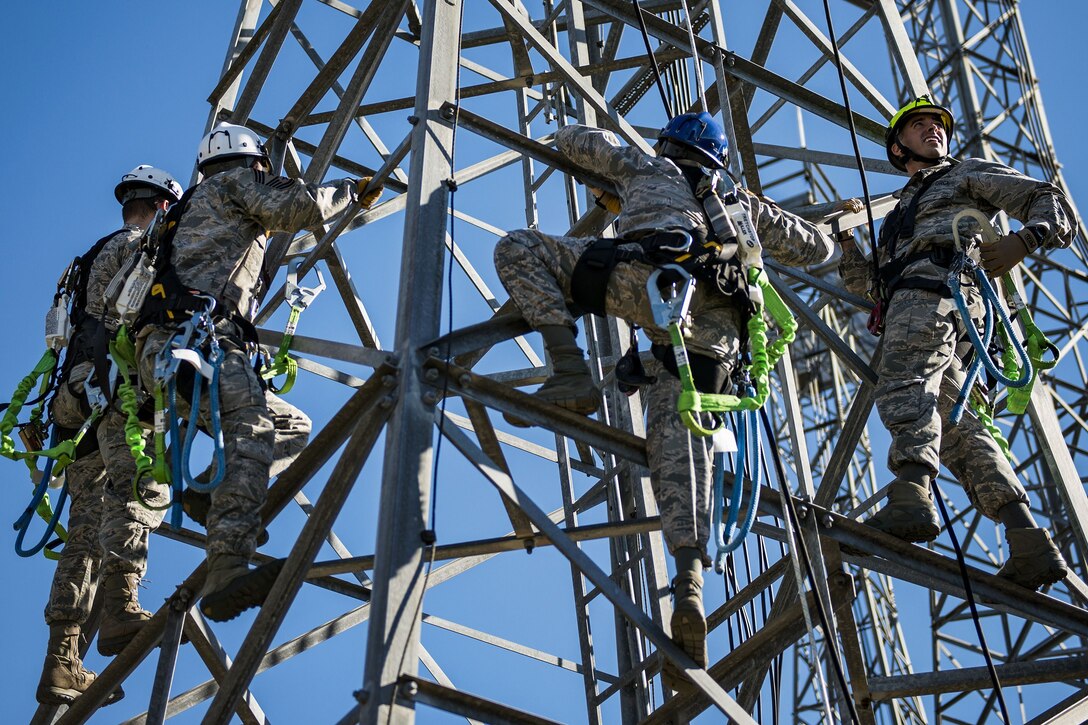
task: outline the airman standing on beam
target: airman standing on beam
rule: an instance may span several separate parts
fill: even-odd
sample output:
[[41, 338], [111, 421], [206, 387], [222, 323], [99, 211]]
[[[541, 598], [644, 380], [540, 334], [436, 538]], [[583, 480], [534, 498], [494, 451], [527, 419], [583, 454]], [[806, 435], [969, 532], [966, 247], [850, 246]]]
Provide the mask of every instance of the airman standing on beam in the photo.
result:
[[[218, 621], [231, 619], [246, 609], [261, 604], [275, 580], [276, 569], [250, 570], [270, 475], [284, 470], [306, 444], [312, 424], [304, 413], [267, 391], [249, 359], [247, 347], [256, 342], [252, 321], [261, 290], [270, 281], [263, 278], [266, 237], [273, 230], [292, 232], [320, 225], [358, 200], [365, 209], [380, 197], [380, 188], [359, 199], [369, 180], [344, 179], [317, 186], [301, 180], [269, 176], [270, 162], [261, 140], [246, 127], [222, 123], [205, 136], [198, 151], [198, 167], [204, 178], [182, 199], [171, 234], [172, 251], [167, 268], [157, 278], [162, 287], [157, 297], [154, 290], [141, 314], [137, 351], [141, 384], [150, 391], [156, 383], [156, 361], [174, 337], [178, 325], [215, 300], [212, 315], [216, 336], [225, 355], [219, 371], [218, 393], [226, 461], [223, 481], [211, 492], [207, 549], [208, 572], [200, 607], [205, 616]], [[178, 413], [189, 415], [183, 380], [179, 380]], [[203, 426], [211, 425], [211, 412], [204, 401], [199, 412]]]
[[[88, 688], [96, 674], [84, 668], [79, 657], [79, 640], [97, 590], [104, 597], [97, 649], [104, 655], [118, 654], [150, 616], [139, 604], [137, 587], [146, 569], [150, 531], [161, 522], [162, 514], [136, 503], [132, 494], [132, 472], [122, 465], [131, 460], [116, 413], [111, 407], [96, 424], [95, 435], [86, 436], [76, 458], [64, 471], [71, 500], [67, 542], [59, 558], [45, 615], [50, 631], [46, 660], [36, 697], [40, 703], [55, 705], [71, 702]], [[85, 386], [92, 383], [107, 391], [112, 382], [101, 378], [107, 371], [95, 371], [94, 351], [102, 310], [102, 286], [95, 284], [93, 270], [101, 261], [134, 247], [157, 212], [182, 198], [182, 187], [166, 172], [143, 164], [123, 176], [114, 193], [122, 208], [124, 227], [99, 241], [75, 262], [74, 334], [68, 349], [58, 391], [50, 410], [54, 422], [59, 428], [72, 432], [83, 424], [91, 410]], [[148, 479], [143, 498], [153, 504], [166, 502], [165, 490]]]
[[[601, 398], [575, 338], [577, 329], [570, 305], [583, 312], [614, 315], [641, 326], [653, 343], [654, 360], [646, 371], [654, 381], [644, 391], [647, 410], [647, 452], [653, 488], [660, 509], [665, 540], [676, 561], [672, 637], [701, 667], [706, 667], [706, 624], [702, 600], [703, 568], [711, 563], [708, 555], [712, 471], [709, 438], [693, 438], [677, 414], [677, 398], [681, 389], [667, 331], [656, 325], [646, 284], [657, 265], [713, 247], [714, 233], [699, 195], [708, 193], [703, 180], [726, 167], [728, 140], [722, 127], [709, 113], [688, 113], [672, 119], [660, 134], [656, 157], [619, 144], [612, 132], [581, 126], [567, 126], [556, 132], [556, 148], [574, 163], [611, 181], [619, 198], [605, 200], [623, 210], [616, 221], [616, 239], [554, 237], [535, 230], [518, 230], [501, 239], [495, 250], [495, 262], [502, 283], [532, 328], [541, 332], [554, 371], [534, 396], [587, 416], [598, 409]], [[717, 283], [697, 284], [691, 304], [686, 343], [697, 389], [708, 394], [729, 390], [745, 330], [748, 299], [734, 245], [709, 255]], [[755, 224], [764, 248], [778, 261], [794, 266], [824, 262], [834, 250], [832, 241], [813, 225], [765, 201], [742, 193], [739, 201]], [[667, 685], [677, 690], [684, 682], [666, 668]], [[526, 425], [508, 416], [510, 423]]]
[[[974, 158], [958, 161], [948, 155], [953, 126], [952, 113], [923, 96], [901, 108], [891, 120], [885, 140], [890, 163], [911, 174], [896, 207], [883, 223], [878, 241], [880, 280], [873, 280], [870, 264], [851, 239], [844, 242], [840, 270], [847, 289], [860, 296], [873, 289], [880, 291], [884, 336], [876, 403], [880, 418], [893, 436], [887, 463], [894, 476], [886, 505], [865, 523], [909, 542], [927, 542], [937, 537], [940, 527], [930, 488], [942, 461], [957, 478], [980, 513], [1004, 525], [1010, 556], [997, 574], [1033, 590], [1066, 577], [1066, 564], [1046, 530], [1038, 527], [1028, 507], [1028, 497], [1001, 448], [972, 411], [967, 409], [958, 424], [950, 424], [949, 416], [966, 375], [963, 358], [972, 349], [967, 330], [946, 282], [953, 256], [953, 218], [964, 209], [975, 209], [990, 217], [1002, 210], [1025, 223], [1023, 228], [981, 248], [976, 237], [967, 252], [993, 277], [1001, 277], [1030, 254], [1068, 246], [1073, 238], [1073, 213], [1063, 193], [1054, 185], [1030, 178], [997, 162]], [[978, 287], [969, 279], [961, 284], [974, 326], [980, 330], [983, 306]]]

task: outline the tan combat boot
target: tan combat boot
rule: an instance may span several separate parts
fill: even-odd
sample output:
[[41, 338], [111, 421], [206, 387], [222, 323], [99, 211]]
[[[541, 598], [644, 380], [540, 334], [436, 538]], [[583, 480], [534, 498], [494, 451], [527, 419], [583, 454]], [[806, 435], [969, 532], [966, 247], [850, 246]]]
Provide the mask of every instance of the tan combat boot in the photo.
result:
[[931, 541], [937, 537], [941, 529], [937, 512], [932, 500], [929, 488], [897, 477], [889, 486], [888, 500], [880, 511], [863, 522], [865, 524], [905, 541], [913, 543], [919, 543]]
[[1052, 584], [1065, 578], [1068, 573], [1066, 563], [1058, 549], [1053, 542], [1047, 530], [1039, 528], [1007, 528], [1005, 533], [1009, 548], [1009, 557], [997, 574], [1031, 590], [1036, 590], [1043, 586]]
[[247, 557], [229, 554], [211, 553], [208, 558], [208, 575], [203, 589], [204, 595], [200, 602], [200, 610], [207, 617], [215, 621], [229, 621], [248, 609], [263, 604], [283, 565], [283, 560], [276, 560], [252, 570], [249, 569]]
[[57, 705], [68, 704], [84, 693], [95, 679], [96, 674], [92, 671], [85, 669], [79, 657], [79, 648], [80, 626], [73, 622], [57, 622], [49, 625], [49, 638], [43, 671], [37, 689], [36, 698], [39, 703], [45, 705]]
[[104, 598], [97, 646], [99, 653], [105, 656], [114, 656], [121, 652], [152, 616], [150, 612], [142, 609], [138, 599], [138, 586], [141, 578], [137, 573], [116, 572], [106, 576], [100, 586], [100, 593]]
[[[538, 330], [542, 336], [545, 347], [551, 359], [553, 373], [534, 394], [536, 398], [582, 415], [591, 415], [601, 406], [601, 395], [593, 381], [591, 373], [582, 351], [576, 341], [576, 329], [565, 325], [542, 325]], [[509, 414], [503, 414], [507, 422], [517, 427], [528, 427], [533, 424]]]
[[[707, 626], [702, 598], [703, 581], [701, 552], [694, 548], [685, 547], [677, 550], [677, 565], [678, 573], [673, 582], [674, 605], [671, 620], [671, 636], [673, 641], [703, 669], [707, 666], [706, 640]], [[678, 692], [692, 686], [688, 680], [672, 662], [666, 660], [662, 672], [664, 686]]]
[[[575, 345], [571, 347], [559, 347], [548, 350], [552, 356], [552, 374], [533, 395], [537, 399], [553, 404], [570, 411], [587, 416], [597, 411], [601, 404], [601, 395], [592, 378], [591, 372], [580, 348]], [[505, 421], [517, 427], [530, 427], [532, 424], [508, 413], [504, 413]]]

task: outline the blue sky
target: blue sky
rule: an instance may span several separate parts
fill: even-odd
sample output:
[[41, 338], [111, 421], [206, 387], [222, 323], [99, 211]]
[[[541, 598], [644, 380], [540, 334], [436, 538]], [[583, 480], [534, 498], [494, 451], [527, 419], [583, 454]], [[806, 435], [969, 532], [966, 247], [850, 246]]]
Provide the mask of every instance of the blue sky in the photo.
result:
[[[216, 82], [238, 4], [224, 0], [189, 0], [184, 3], [148, 3], [120, 0], [110, 3], [17, 3], [6, 13], [8, 32], [0, 50], [6, 105], [0, 128], [8, 145], [0, 181], [0, 219], [4, 219], [7, 353], [0, 362], [0, 396], [5, 396], [42, 353], [41, 324], [58, 276], [71, 258], [120, 224], [112, 189], [120, 175], [141, 162], [166, 168], [186, 184], [208, 111], [205, 99]], [[569, 570], [556, 554], [543, 549], [532, 556], [496, 560], [487, 571], [463, 575], [464, 585], [434, 590], [425, 609], [515, 640], [524, 635], [527, 618], [544, 623], [530, 636], [532, 646], [578, 659], [577, 641], [569, 615]], [[1080, 32], [1088, 18], [1088, 5], [1057, 0], [1021, 4], [1058, 155], [1075, 199], [1088, 206], [1088, 153], [1083, 142], [1085, 57]], [[333, 721], [346, 712], [351, 691], [360, 685], [365, 627], [359, 627], [258, 681], [257, 696], [278, 722]], [[0, 634], [9, 663], [0, 684], [0, 701], [8, 721], [28, 720], [46, 637], [42, 614], [53, 566], [40, 558], [20, 559], [10, 548], [0, 554], [0, 576], [7, 586]], [[392, 342], [396, 247], [401, 243], [397, 217], [366, 232], [346, 253], [386, 345]], [[459, 686], [503, 700], [500, 676], [511, 655], [484, 656], [482, 647], [439, 629], [427, 628], [424, 641]], [[440, 535], [446, 541], [503, 534], [501, 527], [481, 533], [470, 513], [478, 506], [492, 526], [502, 522], [493, 495], [479, 484], [467, 492], [458, 487], [466, 470], [450, 456], [440, 478]], [[558, 719], [579, 720], [581, 678], [539, 666], [533, 688], [515, 684], [521, 706]], [[357, 554], [372, 551], [378, 468], [371, 462], [336, 529]], [[199, 559], [198, 552], [156, 538], [143, 603], [153, 610]], [[330, 595], [310, 593], [282, 630], [277, 643], [345, 610], [344, 602]], [[345, 397], [342, 389], [307, 375], [298, 397], [319, 426]], [[103, 712], [92, 722], [115, 722], [146, 707], [153, 660], [147, 660], [134, 680], [130, 699]], [[388, 97], [406, 74], [414, 77], [414, 53], [395, 46], [396, 54], [379, 75], [370, 97]], [[15, 520], [30, 493], [21, 464], [7, 463], [7, 492], [0, 519]], [[303, 321], [300, 333], [351, 339], [342, 329], [345, 318], [329, 296], [323, 312]], [[458, 239], [480, 264], [494, 238], [458, 223]], [[302, 517], [293, 511], [265, 551], [284, 555]], [[193, 654], [182, 657], [176, 692], [205, 678]], [[404, 113], [375, 121], [392, 145], [406, 132]], [[476, 301], [457, 308], [457, 325], [483, 320], [487, 307]], [[608, 616], [599, 602], [593, 604], [600, 641], [611, 640]], [[237, 622], [220, 631], [232, 653], [246, 633]], [[484, 205], [493, 185], [459, 195], [457, 203]], [[468, 143], [459, 147], [459, 167], [490, 154]], [[558, 506], [558, 492], [530, 483], [546, 509]], [[278, 119], [275, 94], [255, 115], [269, 124]], [[308, 79], [278, 77], [284, 99]], [[519, 207], [494, 212], [511, 226], [521, 226]], [[451, 718], [423, 709], [419, 722], [453, 722]], [[564, 219], [544, 218], [541, 226], [550, 232], [565, 228]], [[731, 43], [744, 53], [752, 39], [731, 34]], [[502, 300], [505, 296], [490, 269], [480, 269]], [[529, 469], [535, 461], [512, 454], [514, 468]], [[845, 133], [829, 143], [836, 151], [847, 152]], [[884, 176], [875, 188], [889, 191], [896, 182]], [[99, 670], [106, 663], [93, 653], [88, 664]], [[648, 113], [642, 122], [654, 126], [662, 120]], [[336, 14], [322, 7], [306, 18]], [[197, 722], [192, 711], [177, 722]], [[337, 33], [348, 26], [336, 15]], [[383, 264], [370, 266], [371, 255], [378, 255]]]

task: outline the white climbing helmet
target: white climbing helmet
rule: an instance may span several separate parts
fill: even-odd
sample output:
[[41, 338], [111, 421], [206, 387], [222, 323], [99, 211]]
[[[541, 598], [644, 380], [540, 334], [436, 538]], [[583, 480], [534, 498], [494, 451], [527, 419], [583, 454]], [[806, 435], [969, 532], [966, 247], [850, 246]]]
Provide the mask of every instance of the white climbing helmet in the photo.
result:
[[171, 174], [161, 169], [147, 165], [139, 165], [121, 177], [120, 181], [115, 188], [115, 196], [119, 203], [124, 203], [132, 199], [143, 198], [152, 198], [156, 196], [164, 196], [170, 198], [172, 203], [179, 201], [182, 197], [183, 189]]
[[223, 160], [234, 157], [251, 156], [267, 159], [268, 155], [263, 144], [258, 136], [246, 127], [224, 122], [218, 125], [202, 139], [198, 152], [197, 164], [199, 169], [213, 160]]

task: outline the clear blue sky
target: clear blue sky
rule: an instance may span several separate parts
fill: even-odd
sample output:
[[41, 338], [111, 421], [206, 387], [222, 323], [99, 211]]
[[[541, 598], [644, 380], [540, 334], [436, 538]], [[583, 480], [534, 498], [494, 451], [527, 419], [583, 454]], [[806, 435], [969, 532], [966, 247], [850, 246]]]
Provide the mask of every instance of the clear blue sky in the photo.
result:
[[[0, 219], [4, 219], [7, 354], [0, 360], [0, 397], [5, 397], [41, 354], [41, 323], [59, 275], [70, 259], [120, 223], [112, 189], [120, 175], [141, 162], [167, 168], [186, 184], [208, 110], [205, 99], [215, 84], [238, 7], [234, 0], [189, 0], [183, 3], [148, 3], [120, 0], [110, 3], [16, 3], [6, 12], [7, 32], [0, 54], [6, 103], [0, 126], [7, 145], [0, 183]], [[462, 586], [436, 590], [426, 601], [426, 610], [514, 639], [525, 633], [527, 617], [540, 622], [529, 644], [577, 660], [577, 641], [570, 615], [569, 570], [561, 559], [545, 549], [528, 558], [511, 555], [489, 565], [488, 574], [467, 573]], [[1083, 142], [1085, 57], [1081, 31], [1088, 19], [1085, 3], [1040, 0], [1021, 4], [1059, 158], [1075, 198], [1088, 208], [1088, 153]], [[14, 556], [10, 532], [0, 557], [0, 576], [6, 587], [0, 636], [7, 659], [0, 687], [5, 722], [28, 721], [47, 635], [42, 616], [53, 564]], [[347, 711], [351, 691], [361, 685], [365, 627], [361, 627], [257, 680], [256, 694], [276, 722], [334, 721]], [[524, 667], [514, 656], [485, 657], [483, 647], [429, 627], [423, 640], [459, 687], [503, 700], [503, 687], [515, 688], [522, 707], [557, 719], [578, 721], [582, 714], [580, 677], [539, 666], [531, 679], [503, 680], [505, 664]], [[384, 343], [391, 344], [396, 252], [401, 236], [396, 222], [369, 229], [348, 256]], [[457, 487], [467, 472], [450, 454], [442, 471], [440, 535], [444, 541], [502, 534], [493, 494], [478, 483], [463, 492]], [[370, 464], [336, 529], [356, 554], [372, 552], [378, 468]], [[199, 553], [156, 538], [143, 602], [153, 610], [199, 559]], [[340, 599], [310, 592], [282, 630], [277, 643], [347, 609]], [[336, 386], [305, 377], [296, 396], [319, 425], [345, 396]], [[101, 712], [92, 722], [115, 722], [145, 708], [154, 661], [150, 658], [131, 681], [129, 700]], [[15, 521], [30, 493], [21, 464], [7, 463], [6, 490], [0, 520]], [[305, 320], [301, 332], [351, 340], [330, 294], [321, 313]], [[383, 68], [370, 97], [387, 97], [402, 77], [414, 77], [414, 63], [398, 60], [398, 67]], [[458, 225], [459, 240], [481, 265], [494, 238]], [[194, 654], [185, 651], [174, 692], [206, 679]], [[285, 555], [301, 517], [293, 512], [290, 525], [275, 529], [267, 553]], [[406, 132], [405, 113], [380, 121], [392, 145]], [[487, 309], [477, 301], [457, 310], [457, 325], [482, 320]], [[231, 653], [240, 644], [245, 628], [237, 622], [218, 629]], [[611, 623], [598, 602], [594, 607], [599, 643], [612, 640]], [[542, 501], [558, 506], [557, 490], [529, 484]], [[284, 107], [258, 106], [259, 119], [273, 124]], [[456, 721], [424, 707], [418, 721], [425, 723]], [[482, 156], [470, 143], [459, 149], [463, 165]], [[486, 533], [473, 526], [477, 505], [490, 519]], [[566, 228], [564, 218], [544, 218], [541, 226], [550, 232]], [[340, 34], [348, 27], [343, 17], [321, 7]], [[730, 31], [732, 45], [745, 53], [752, 40]], [[288, 99], [306, 79], [289, 78], [282, 96]], [[520, 204], [500, 215], [519, 227]], [[841, 134], [827, 147], [847, 153], [847, 138]], [[721, 602], [720, 582], [707, 594], [711, 607]], [[504, 296], [490, 269], [481, 269], [501, 300]], [[92, 650], [88, 664], [99, 670], [106, 663]], [[928, 645], [916, 654], [918, 664], [928, 661]], [[465, 203], [481, 203], [481, 195], [469, 191]], [[889, 190], [895, 183], [885, 177], [876, 188]], [[530, 461], [513, 456], [515, 466], [529, 467]], [[198, 722], [192, 711], [176, 721]], [[384, 264], [370, 269], [371, 254]], [[660, 118], [646, 117], [646, 125], [660, 124]], [[397, 59], [413, 57], [400, 48]]]

